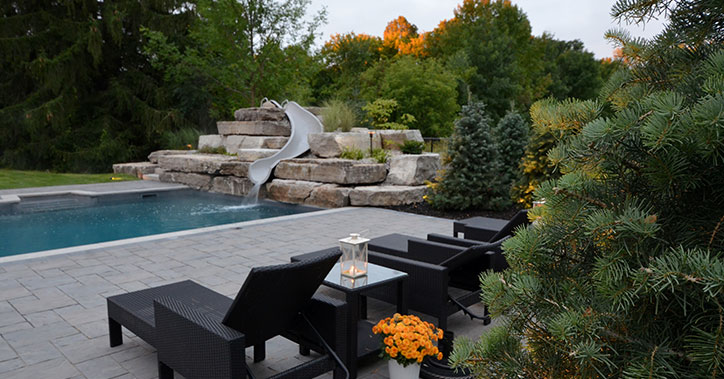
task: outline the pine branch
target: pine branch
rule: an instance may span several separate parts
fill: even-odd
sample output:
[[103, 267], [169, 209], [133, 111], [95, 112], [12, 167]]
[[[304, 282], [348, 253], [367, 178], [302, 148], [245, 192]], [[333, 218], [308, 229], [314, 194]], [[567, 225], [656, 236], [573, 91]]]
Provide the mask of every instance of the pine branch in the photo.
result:
[[594, 204], [602, 208], [607, 209], [608, 205], [596, 199], [583, 195], [569, 191], [563, 188], [558, 187], [554, 187], [553, 190], [555, 195], [562, 194], [567, 197], [571, 197]]
[[710, 248], [715, 238], [715, 237], [719, 230], [722, 223], [723, 221], [724, 223], [724, 215], [722, 215], [715, 227], [712, 233], [709, 241], [708, 246]]

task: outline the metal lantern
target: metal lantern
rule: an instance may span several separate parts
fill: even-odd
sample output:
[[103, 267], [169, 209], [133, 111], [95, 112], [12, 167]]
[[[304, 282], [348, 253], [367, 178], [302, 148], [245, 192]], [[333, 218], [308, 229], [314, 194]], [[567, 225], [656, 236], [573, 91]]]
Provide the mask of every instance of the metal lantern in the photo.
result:
[[368, 243], [369, 239], [363, 238], [357, 233], [351, 233], [350, 237], [339, 240], [342, 252], [341, 263], [341, 275], [347, 277], [354, 278], [366, 275], [367, 274], [368, 252]]

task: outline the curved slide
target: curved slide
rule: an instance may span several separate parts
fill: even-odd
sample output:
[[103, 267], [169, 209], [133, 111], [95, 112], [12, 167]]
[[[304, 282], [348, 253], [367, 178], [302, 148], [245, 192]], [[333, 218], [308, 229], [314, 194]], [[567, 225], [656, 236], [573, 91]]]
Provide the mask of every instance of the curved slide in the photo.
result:
[[[318, 118], [295, 102], [289, 100], [283, 108], [290, 122], [291, 128], [291, 136], [287, 142], [280, 151], [271, 156], [254, 161], [250, 166], [248, 176], [253, 183], [258, 186], [267, 181], [276, 165], [282, 160], [296, 157], [307, 151], [309, 147], [307, 135], [311, 133], [322, 133], [323, 127]], [[280, 107], [277, 102], [271, 101], [275, 106]]]

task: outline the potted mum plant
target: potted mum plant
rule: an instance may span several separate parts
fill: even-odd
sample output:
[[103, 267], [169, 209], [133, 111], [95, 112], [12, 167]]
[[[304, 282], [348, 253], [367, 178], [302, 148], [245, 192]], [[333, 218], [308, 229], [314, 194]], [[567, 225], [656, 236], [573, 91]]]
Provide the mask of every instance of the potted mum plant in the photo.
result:
[[443, 337], [443, 331], [428, 322], [422, 321], [419, 317], [412, 315], [401, 315], [397, 313], [380, 321], [373, 328], [374, 334], [381, 334], [382, 339], [380, 356], [388, 361], [389, 370], [391, 379], [419, 378], [420, 365], [425, 357], [430, 356], [442, 360], [442, 354], [434, 343]]

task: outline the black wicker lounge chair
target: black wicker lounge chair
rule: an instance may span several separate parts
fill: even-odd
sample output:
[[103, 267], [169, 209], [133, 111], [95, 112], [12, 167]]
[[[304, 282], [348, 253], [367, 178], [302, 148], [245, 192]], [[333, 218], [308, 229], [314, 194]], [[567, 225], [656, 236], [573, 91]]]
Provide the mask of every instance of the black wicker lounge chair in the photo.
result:
[[508, 221], [493, 218], [481, 217], [475, 217], [459, 221], [453, 222], [453, 236], [458, 237], [458, 232], [464, 232], [464, 239], [482, 241], [487, 242], [496, 241], [506, 236], [510, 236], [519, 225], [528, 225], [529, 221], [527, 215], [528, 210], [521, 210], [512, 218]]
[[346, 303], [313, 294], [341, 255], [337, 252], [331, 252], [303, 262], [273, 266], [253, 268], [237, 295], [233, 300], [191, 281], [185, 281], [107, 298], [111, 347], [122, 344], [121, 325], [125, 327], [157, 349], [160, 378], [172, 378], [175, 371], [187, 378], [243, 378], [251, 374], [247, 369], [245, 359], [245, 347], [254, 346], [254, 362], [263, 361], [265, 354], [265, 340], [280, 335], [324, 355], [283, 372], [274, 377], [312, 378], [333, 369], [335, 378], [348, 377], [348, 372], [338, 357], [346, 355], [345, 338]]
[[[478, 315], [468, 309], [469, 306], [480, 302], [480, 287], [478, 278], [481, 272], [488, 270], [500, 271], [508, 266], [500, 250], [502, 243], [507, 237], [493, 243], [483, 243], [478, 241], [475, 245], [465, 247], [435, 242], [399, 234], [392, 234], [372, 239], [369, 243], [369, 261], [373, 263], [405, 272], [409, 275], [408, 283], [410, 296], [408, 304], [411, 309], [436, 317], [440, 328], [447, 329], [447, 317], [461, 310], [470, 317], [483, 319], [486, 324], [490, 322], [488, 315]], [[389, 300], [384, 293], [373, 293], [372, 297]]]

